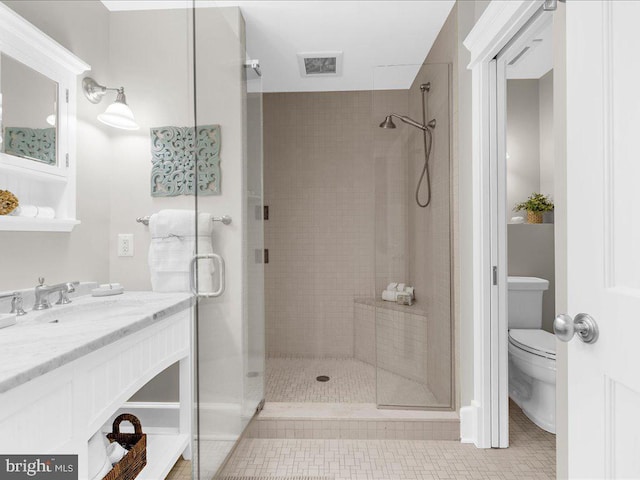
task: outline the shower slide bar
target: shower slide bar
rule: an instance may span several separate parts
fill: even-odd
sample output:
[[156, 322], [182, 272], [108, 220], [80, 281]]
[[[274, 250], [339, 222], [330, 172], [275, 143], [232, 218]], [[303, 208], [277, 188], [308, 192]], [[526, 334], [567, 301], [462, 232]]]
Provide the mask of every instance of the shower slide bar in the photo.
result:
[[[232, 219], [229, 215], [225, 215], [221, 217], [212, 217], [212, 221], [215, 222], [220, 222], [224, 224], [224, 225], [228, 225], [232, 223]], [[136, 218], [136, 222], [148, 226], [150, 217], [148, 216], [143, 216], [145, 217], [140, 217]]]

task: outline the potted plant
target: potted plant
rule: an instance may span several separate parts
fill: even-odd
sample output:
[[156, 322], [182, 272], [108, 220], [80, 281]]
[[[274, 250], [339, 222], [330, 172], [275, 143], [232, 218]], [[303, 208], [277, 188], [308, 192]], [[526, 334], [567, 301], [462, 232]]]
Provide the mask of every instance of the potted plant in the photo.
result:
[[534, 192], [526, 201], [518, 204], [514, 207], [514, 211], [527, 211], [527, 222], [533, 224], [539, 224], [543, 222], [543, 213], [555, 210], [554, 209], [554, 205], [549, 196]]

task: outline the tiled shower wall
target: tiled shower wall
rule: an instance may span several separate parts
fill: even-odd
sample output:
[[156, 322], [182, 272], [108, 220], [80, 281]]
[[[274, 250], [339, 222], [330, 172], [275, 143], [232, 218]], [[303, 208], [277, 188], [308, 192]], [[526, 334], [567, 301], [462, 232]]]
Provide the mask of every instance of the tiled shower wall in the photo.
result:
[[[265, 222], [265, 247], [269, 249], [269, 263], [266, 267], [266, 332], [267, 354], [271, 356], [350, 357], [354, 356], [354, 297], [374, 296], [374, 245], [375, 223], [374, 180], [375, 155], [374, 138], [378, 133], [378, 119], [374, 116], [371, 91], [272, 93], [264, 94], [264, 168], [265, 204], [269, 206], [269, 220]], [[385, 98], [384, 107], [402, 111], [406, 106], [406, 91], [376, 92], [376, 98]], [[398, 142], [395, 136], [389, 142]]]
[[[354, 310], [354, 298], [378, 296], [388, 281], [404, 281], [415, 284], [420, 307], [426, 314], [425, 354], [407, 358], [420, 359], [415, 367], [423, 380], [425, 369], [428, 384], [440, 404], [448, 404], [451, 382], [451, 344], [449, 215], [450, 173], [449, 65], [423, 65], [411, 90], [342, 92], [274, 93], [264, 95], [264, 128], [265, 200], [269, 208], [269, 219], [265, 224], [265, 245], [269, 250], [269, 263], [266, 267], [266, 328], [267, 354], [272, 356], [339, 357], [365, 356], [373, 360], [375, 348], [354, 342], [356, 333], [363, 333]], [[421, 119], [419, 83], [432, 81], [428, 116], [438, 119], [431, 165], [433, 195], [432, 206], [420, 210], [412, 200], [423, 158], [420, 132], [399, 122], [396, 130], [380, 130], [378, 125], [388, 113], [394, 112]], [[367, 330], [367, 336], [375, 342], [375, 332]]]

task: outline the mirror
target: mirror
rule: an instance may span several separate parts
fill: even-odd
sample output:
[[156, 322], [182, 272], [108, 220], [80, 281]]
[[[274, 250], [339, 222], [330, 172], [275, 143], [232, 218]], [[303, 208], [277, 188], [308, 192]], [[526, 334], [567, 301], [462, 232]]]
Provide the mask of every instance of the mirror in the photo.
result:
[[57, 165], [57, 133], [58, 113], [57, 109], [58, 85], [55, 81], [19, 62], [3, 52], [0, 56], [0, 122], [2, 127], [1, 152], [53, 166]]

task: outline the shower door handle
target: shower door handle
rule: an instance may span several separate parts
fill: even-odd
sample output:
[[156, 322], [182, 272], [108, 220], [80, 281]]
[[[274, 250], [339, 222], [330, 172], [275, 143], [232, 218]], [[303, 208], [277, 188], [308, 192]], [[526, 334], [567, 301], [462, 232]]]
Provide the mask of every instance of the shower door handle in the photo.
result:
[[[198, 254], [193, 257], [190, 263], [189, 275], [190, 279], [190, 287], [192, 294], [198, 297], [208, 298], [221, 296], [224, 293], [226, 280], [225, 271], [225, 263], [223, 258], [219, 255], [214, 253], [208, 254]], [[197, 288], [196, 273], [196, 264], [200, 259], [215, 260], [218, 266], [217, 270], [219, 282], [218, 289], [212, 292], [198, 292]]]

